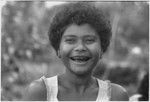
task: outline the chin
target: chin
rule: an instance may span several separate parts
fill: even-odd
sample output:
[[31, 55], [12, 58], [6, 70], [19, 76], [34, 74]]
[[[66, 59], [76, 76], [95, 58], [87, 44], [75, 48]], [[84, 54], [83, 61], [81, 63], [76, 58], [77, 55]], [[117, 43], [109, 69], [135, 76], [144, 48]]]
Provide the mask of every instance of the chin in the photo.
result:
[[89, 70], [72, 70], [72, 72], [76, 75], [80, 76], [84, 76], [88, 75], [93, 71]]

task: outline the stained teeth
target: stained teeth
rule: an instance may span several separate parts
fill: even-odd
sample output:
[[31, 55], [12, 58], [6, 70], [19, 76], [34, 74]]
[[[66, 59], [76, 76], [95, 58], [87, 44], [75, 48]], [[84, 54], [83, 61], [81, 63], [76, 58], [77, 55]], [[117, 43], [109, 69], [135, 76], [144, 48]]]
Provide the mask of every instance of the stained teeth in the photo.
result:
[[89, 57], [81, 57], [75, 56], [77, 57], [71, 57], [72, 60], [77, 61], [87, 61], [91, 58]]

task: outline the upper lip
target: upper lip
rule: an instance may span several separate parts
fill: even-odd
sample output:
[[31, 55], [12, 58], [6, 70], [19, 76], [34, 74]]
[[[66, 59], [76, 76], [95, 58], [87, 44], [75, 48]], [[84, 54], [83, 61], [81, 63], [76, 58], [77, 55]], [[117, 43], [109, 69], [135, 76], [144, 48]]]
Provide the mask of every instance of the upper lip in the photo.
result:
[[71, 57], [78, 58], [87, 57], [91, 57], [89, 56], [72, 56]]
[[88, 56], [83, 56], [79, 55], [81, 56], [72, 56], [69, 58], [74, 59], [86, 58], [89, 59], [92, 57]]

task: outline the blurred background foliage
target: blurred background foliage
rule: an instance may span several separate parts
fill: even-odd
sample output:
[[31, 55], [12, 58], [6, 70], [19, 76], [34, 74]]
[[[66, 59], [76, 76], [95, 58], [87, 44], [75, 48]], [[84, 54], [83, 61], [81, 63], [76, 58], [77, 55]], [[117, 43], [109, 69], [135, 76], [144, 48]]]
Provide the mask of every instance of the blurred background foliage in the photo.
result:
[[[37, 79], [44, 75], [48, 77], [56, 75], [61, 73], [64, 71], [64, 67], [60, 60], [56, 56], [55, 52], [51, 46], [49, 42], [47, 34], [49, 26], [50, 21], [53, 16], [58, 9], [57, 6], [52, 7], [54, 3], [59, 4], [59, 2], [43, 2], [21, 1], [7, 1], [2, 8], [2, 15], [1, 42], [1, 91], [1, 100], [6, 100], [10, 101], [15, 100], [21, 100], [24, 91], [26, 86], [32, 81]], [[110, 18], [112, 26], [112, 32], [113, 34], [111, 44], [108, 50], [104, 55], [102, 60], [98, 64], [93, 73], [96, 77], [116, 83], [120, 84], [126, 88], [130, 96], [137, 93], [137, 90], [142, 79], [145, 74], [149, 72], [149, 11], [149, 7], [148, 3], [144, 2], [95, 2], [95, 5], [103, 9], [107, 16]]]

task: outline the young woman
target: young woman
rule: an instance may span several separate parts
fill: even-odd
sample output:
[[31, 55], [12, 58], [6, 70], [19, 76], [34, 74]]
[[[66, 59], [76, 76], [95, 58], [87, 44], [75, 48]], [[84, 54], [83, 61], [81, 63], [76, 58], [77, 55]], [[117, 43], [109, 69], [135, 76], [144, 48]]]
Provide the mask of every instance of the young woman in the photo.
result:
[[70, 3], [63, 5], [61, 9], [57, 12], [52, 21], [49, 30], [49, 38], [52, 45], [56, 51], [58, 56], [62, 61], [66, 67], [65, 73], [49, 78], [42, 77], [41, 79], [35, 81], [29, 86], [25, 96], [25, 100], [34, 101], [78, 101], [110, 101], [108, 100], [115, 101], [128, 101], [128, 96], [124, 88], [119, 85], [111, 83], [107, 81], [103, 81], [99, 79], [92, 76], [92, 72], [98, 62], [102, 57], [103, 53], [106, 51], [110, 41], [111, 35], [111, 27], [109, 22], [106, 18], [101, 10], [95, 7], [92, 3], [86, 2], [79, 2], [77, 3]]

